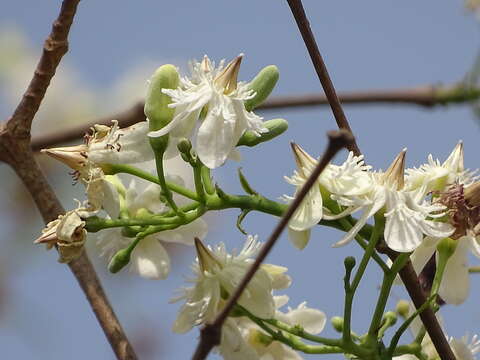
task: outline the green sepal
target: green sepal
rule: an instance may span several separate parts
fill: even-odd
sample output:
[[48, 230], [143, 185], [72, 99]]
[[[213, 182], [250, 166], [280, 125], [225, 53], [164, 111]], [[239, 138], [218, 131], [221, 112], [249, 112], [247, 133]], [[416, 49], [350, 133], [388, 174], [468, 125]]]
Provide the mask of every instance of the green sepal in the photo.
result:
[[269, 65], [262, 69], [252, 81], [248, 85], [248, 89], [255, 91], [255, 96], [250, 99], [245, 101], [245, 107], [248, 112], [254, 109], [266, 100], [266, 99], [270, 94], [275, 86], [277, 82], [279, 77], [279, 73], [278, 68], [274, 65]]
[[168, 124], [173, 118], [175, 109], [167, 107], [171, 102], [170, 96], [162, 93], [162, 89], [176, 89], [179, 84], [179, 75], [176, 67], [170, 64], [166, 64], [161, 66], [155, 71], [150, 80], [145, 101], [144, 113], [149, 120], [149, 125], [150, 131], [154, 131], [159, 130]]
[[288, 122], [284, 119], [279, 118], [266, 121], [263, 123], [264, 127], [268, 129], [268, 131], [259, 135], [258, 135], [251, 131], [246, 131], [241, 137], [236, 146], [245, 146], [252, 147], [264, 142], [271, 140], [280, 135], [288, 129]]

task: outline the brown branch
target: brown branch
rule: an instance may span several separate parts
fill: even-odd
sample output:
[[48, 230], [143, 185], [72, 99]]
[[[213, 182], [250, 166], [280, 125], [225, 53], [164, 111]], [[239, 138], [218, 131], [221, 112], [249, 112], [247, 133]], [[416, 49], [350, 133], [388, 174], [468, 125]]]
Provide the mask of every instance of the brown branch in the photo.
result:
[[[44, 44], [43, 52], [32, 79], [20, 103], [7, 123], [0, 125], [0, 160], [11, 165], [30, 193], [40, 212], [45, 223], [55, 219], [61, 214], [65, 212], [35, 160], [31, 150], [30, 137], [31, 123], [44, 97], [50, 82], [62, 57], [68, 50], [68, 35], [78, 4], [80, 0], [64, 0], [58, 17], [53, 24], [51, 33]], [[108, 301], [93, 267], [84, 252], [81, 257], [69, 263], [69, 267], [76, 278], [86, 297], [118, 359], [128, 360], [137, 358], [125, 334]]]
[[[400, 104], [417, 105], [425, 107], [432, 107], [436, 105], [445, 105], [452, 102], [468, 102], [480, 98], [480, 90], [475, 89], [475, 93], [468, 96], [464, 95], [461, 99], [454, 98], [462, 88], [458, 84], [441, 86], [426, 85], [408, 88], [378, 90], [350, 91], [339, 92], [338, 96], [342, 104], [366, 105], [371, 104]], [[80, 139], [90, 127], [96, 124], [111, 124], [112, 119], [118, 120], [120, 127], [126, 127], [145, 120], [144, 110], [143, 112], [144, 102], [139, 102], [127, 110], [110, 116], [99, 118], [85, 125], [78, 125], [62, 131], [37, 137], [32, 141], [32, 149], [35, 151]], [[260, 110], [279, 109], [312, 106], [323, 106], [329, 104], [326, 96], [322, 94], [303, 94], [305, 95], [278, 96], [266, 101], [256, 108]]]
[[[301, 0], [287, 0], [310, 56], [314, 67], [316, 71], [335, 118], [338, 127], [352, 133], [350, 126], [344, 112], [333, 85], [311, 29], [302, 4]], [[349, 146], [349, 150], [354, 152], [355, 155], [360, 155], [361, 153], [357, 145], [355, 139]]]
[[283, 215], [267, 241], [263, 246], [259, 254], [244, 276], [225, 306], [215, 319], [213, 323], [207, 325], [201, 330], [200, 341], [192, 360], [198, 360], [205, 359], [213, 347], [219, 344], [221, 335], [221, 327], [248, 284], [273, 247], [295, 212], [309, 191], [315, 183], [318, 177], [340, 149], [344, 147], [348, 147], [354, 140], [350, 132], [343, 130], [333, 131], [328, 133], [329, 144], [327, 148], [319, 162], [309, 177]]

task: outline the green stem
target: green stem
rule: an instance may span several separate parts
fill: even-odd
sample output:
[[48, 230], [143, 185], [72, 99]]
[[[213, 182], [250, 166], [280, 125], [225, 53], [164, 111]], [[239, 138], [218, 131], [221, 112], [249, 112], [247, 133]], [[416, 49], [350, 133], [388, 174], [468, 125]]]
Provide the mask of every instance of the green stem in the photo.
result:
[[[106, 164], [107, 169], [109, 174], [126, 173], [143, 179], [153, 183], [160, 184], [159, 178], [147, 172], [133, 166], [122, 164]], [[171, 190], [192, 200], [198, 201], [198, 197], [196, 193], [175, 183], [165, 181], [166, 186]]]
[[205, 190], [207, 193], [207, 194], [211, 195], [215, 193], [215, 188], [212, 182], [211, 176], [210, 173], [210, 169], [205, 166], [202, 166], [201, 169], [201, 174], [203, 185], [204, 183]]
[[403, 266], [408, 262], [410, 253], [401, 253], [395, 260], [390, 270], [384, 274], [381, 290], [379, 295], [374, 313], [368, 332], [367, 337], [367, 342], [372, 344], [377, 342], [378, 331], [379, 331], [381, 322], [388, 298], [396, 276]]
[[[387, 353], [391, 356], [395, 353], [398, 343], [400, 339], [403, 334], [408, 328], [415, 318], [422, 312], [430, 306], [431, 302], [435, 299], [436, 295], [434, 294], [420, 307], [411, 315], [408, 317], [398, 329], [393, 336]], [[420, 341], [418, 344], [421, 344], [421, 339]]]
[[194, 179], [195, 186], [196, 192], [198, 196], [198, 200], [201, 204], [205, 204], [206, 200], [206, 196], [204, 188], [204, 185], [202, 181], [202, 177], [201, 173], [203, 166], [199, 160], [193, 167]]
[[163, 162], [163, 158], [164, 152], [154, 151], [155, 155], [155, 159], [158, 178], [158, 183], [161, 189], [161, 191], [166, 201], [171, 209], [176, 212], [178, 216], [183, 216], [183, 213], [180, 212], [173, 198], [171, 190], [167, 186], [165, 178]]
[[275, 327], [283, 331], [285, 331], [291, 334], [302, 338], [308, 340], [326, 345], [333, 346], [342, 346], [342, 340], [338, 339], [334, 339], [326, 338], [314, 335], [307, 332], [300, 327], [296, 326], [291, 326], [276, 319], [262, 319], [262, 321]]

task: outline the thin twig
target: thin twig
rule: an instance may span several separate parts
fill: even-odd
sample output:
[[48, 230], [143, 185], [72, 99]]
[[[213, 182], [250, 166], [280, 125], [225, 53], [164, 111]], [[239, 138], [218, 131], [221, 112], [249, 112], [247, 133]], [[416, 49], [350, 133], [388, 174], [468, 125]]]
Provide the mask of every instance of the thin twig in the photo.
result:
[[[65, 212], [34, 158], [34, 154], [31, 150], [30, 137], [31, 123], [44, 97], [51, 80], [62, 57], [68, 51], [68, 34], [80, 0], [64, 0], [58, 17], [53, 24], [51, 33], [45, 42], [42, 54], [32, 79], [21, 101], [7, 123], [0, 125], [0, 160], [11, 165], [30, 193], [38, 208], [45, 223], [55, 219], [61, 214]], [[81, 257], [69, 263], [69, 267], [76, 278], [99, 322], [118, 359], [127, 360], [135, 360], [136, 356], [123, 330], [110, 305], [97, 276], [86, 254], [84, 252]]]
[[354, 141], [353, 137], [350, 132], [343, 130], [333, 131], [328, 133], [329, 144], [326, 150], [319, 162], [280, 220], [267, 241], [262, 248], [259, 254], [229, 299], [226, 305], [211, 324], [207, 324], [201, 331], [200, 340], [192, 360], [198, 360], [205, 359], [213, 347], [219, 344], [221, 333], [221, 327], [248, 284], [266, 257], [289, 222], [294, 213], [316, 181], [318, 177], [335, 155], [342, 147], [346, 147]]
[[[435, 106], [443, 106], [454, 103], [466, 103], [476, 100], [480, 97], [480, 89], [474, 88], [465, 88], [461, 83], [451, 85], [427, 85], [405, 88], [379, 90], [339, 91], [338, 96], [342, 104], [364, 105], [379, 104], [395, 104], [416, 105], [428, 108]], [[102, 117], [88, 123], [72, 127], [59, 132], [36, 137], [32, 142], [32, 149], [36, 151], [73, 141], [81, 138], [89, 128], [96, 124], [110, 125], [112, 119], [118, 120], [120, 127], [126, 127], [145, 120], [143, 101], [139, 102], [127, 110], [107, 117]], [[259, 110], [282, 109], [300, 107], [329, 105], [328, 100], [324, 94], [305, 94], [302, 95], [278, 96], [266, 101], [256, 108]]]
[[[338, 126], [340, 129], [348, 130], [351, 134], [352, 131], [339, 100], [316, 42], [304, 10], [301, 0], [287, 0], [308, 51], [315, 69], [331, 108]], [[355, 140], [349, 145], [349, 150], [354, 152], [357, 156], [361, 154]]]

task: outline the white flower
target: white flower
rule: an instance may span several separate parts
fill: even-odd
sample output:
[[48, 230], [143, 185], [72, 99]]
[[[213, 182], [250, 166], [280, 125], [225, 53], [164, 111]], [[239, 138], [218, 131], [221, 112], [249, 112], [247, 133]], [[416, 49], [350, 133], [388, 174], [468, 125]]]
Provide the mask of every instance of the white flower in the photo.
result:
[[[303, 249], [308, 242], [311, 227], [315, 226], [322, 218], [332, 219], [344, 216], [344, 213], [334, 216], [328, 212], [328, 209], [323, 209], [322, 191], [328, 195], [333, 194], [351, 196], [359, 196], [369, 191], [371, 184], [371, 179], [367, 172], [371, 167], [364, 164], [363, 156], [355, 156], [351, 151], [346, 161], [340, 166], [329, 164], [320, 175], [316, 183], [309, 192], [293, 216], [289, 223], [289, 237], [293, 244], [299, 249]], [[318, 161], [312, 157], [297, 144], [292, 143], [292, 149], [296, 160], [297, 168], [291, 178], [285, 177], [286, 181], [295, 186], [296, 188], [295, 196], [300, 190], [317, 165]], [[283, 196], [288, 201], [292, 201], [294, 197]]]
[[[251, 265], [253, 256], [256, 256], [261, 246], [256, 237], [248, 236], [245, 244], [239, 255], [227, 253], [225, 246], [222, 242], [214, 248], [207, 248], [199, 240], [195, 241], [197, 252], [197, 259], [192, 268], [195, 274], [195, 278], [191, 280], [195, 286], [183, 289], [183, 295], [171, 301], [187, 300], [180, 310], [172, 330], [179, 333], [187, 332], [195, 326], [214, 320], [216, 316], [224, 305], [226, 294], [232, 294]], [[270, 275], [271, 267], [260, 267], [240, 298], [238, 304], [246, 309], [256, 316], [262, 318], [272, 318], [275, 313], [275, 306], [272, 291], [276, 285], [283, 286], [289, 284], [289, 279], [281, 281], [277, 278], [280, 276], [287, 277], [277, 269]]]
[[46, 244], [47, 249], [51, 249], [56, 244], [59, 254], [59, 262], [63, 263], [67, 263], [79, 257], [83, 251], [83, 246], [86, 240], [87, 232], [85, 229], [85, 219], [92, 213], [83, 207], [79, 206], [77, 209], [69, 211], [62, 215], [59, 215], [57, 219], [52, 221], [47, 224], [46, 228], [42, 230], [42, 235], [33, 242], [36, 244]]
[[182, 78], [178, 89], [163, 89], [162, 92], [170, 96], [172, 100], [170, 107], [175, 108], [175, 114], [173, 120], [163, 128], [149, 133], [149, 136], [154, 137], [162, 136], [168, 133], [174, 138], [186, 137], [190, 138], [195, 129], [203, 109], [206, 109], [205, 118], [201, 123], [196, 134], [195, 147], [197, 153], [202, 162], [209, 168], [215, 168], [221, 166], [230, 155], [235, 157], [235, 146], [246, 129], [258, 134], [267, 131], [262, 122], [262, 118], [251, 112], [245, 110], [244, 102], [255, 95], [253, 91], [249, 90], [246, 83], [237, 83], [237, 76], [243, 54], [239, 56], [223, 68], [223, 60], [218, 68], [214, 67], [206, 55], [201, 63], [193, 62], [191, 68], [191, 78]]
[[[249, 359], [266, 360], [301, 360], [302, 358], [297, 352], [280, 342], [272, 340], [267, 333], [246, 317], [231, 319], [236, 322], [243, 339], [237, 339], [236, 342], [237, 347], [233, 347], [231, 342], [225, 342], [220, 345], [220, 352], [225, 359], [230, 360], [240, 359], [240, 357], [235, 357], [236, 348], [243, 349], [254, 349], [254, 355], [250, 354]], [[275, 296], [275, 302], [277, 309], [275, 314], [275, 318], [291, 326], [300, 326], [306, 331], [311, 334], [318, 334], [324, 329], [326, 322], [326, 317], [324, 313], [316, 309], [308, 308], [305, 302], [301, 304], [295, 309], [289, 307], [287, 313], [277, 310], [288, 302], [288, 296]]]
[[476, 354], [480, 353], [480, 340], [478, 335], [474, 335], [471, 339], [468, 335], [464, 335], [461, 339], [451, 337], [449, 341], [451, 347], [458, 360], [473, 360], [477, 359]]
[[430, 218], [437, 218], [443, 216], [445, 207], [439, 204], [428, 204], [424, 199], [426, 189], [425, 185], [411, 192], [404, 188], [404, 168], [405, 150], [403, 150], [384, 173], [374, 173], [370, 174], [372, 181], [370, 191], [361, 196], [339, 195], [332, 195], [333, 199], [337, 200], [339, 204], [348, 207], [350, 213], [363, 208], [363, 213], [356, 223], [343, 239], [333, 246], [341, 246], [351, 241], [365, 224], [370, 217], [382, 210], [386, 219], [384, 237], [389, 248], [399, 252], [410, 252], [417, 248], [422, 242], [424, 235], [440, 238], [446, 237], [452, 234], [454, 230], [450, 224], [430, 220]]
[[475, 179], [474, 173], [464, 169], [464, 158], [463, 143], [460, 141], [453, 150], [446, 160], [441, 164], [438, 159], [434, 160], [431, 154], [428, 157], [428, 163], [424, 164], [417, 168], [406, 169], [406, 188], [409, 190], [414, 190], [424, 186], [426, 187], [426, 193], [435, 190], [443, 190], [447, 185], [456, 183], [465, 185], [466, 186], [472, 183]]
[[153, 159], [153, 152], [148, 141], [148, 121], [140, 122], [124, 129], [119, 129], [117, 120], [112, 120], [113, 125], [111, 127], [103, 125], [95, 125], [92, 129], [92, 134], [85, 136], [86, 143], [82, 145], [44, 149], [43, 148], [42, 152], [64, 163], [74, 170], [74, 180], [79, 180], [86, 185], [86, 192], [89, 203], [89, 210], [93, 211], [101, 208], [105, 191], [104, 174], [102, 167], [103, 164], [129, 164], [145, 162]]
[[[130, 261], [130, 270], [145, 278], [152, 279], [164, 279], [168, 276], [170, 269], [170, 259], [162, 243], [179, 243], [192, 246], [194, 237], [204, 238], [207, 231], [206, 223], [201, 218], [172, 230], [164, 231], [150, 235], [141, 240], [132, 251]], [[111, 194], [105, 198], [104, 207], [110, 217], [115, 218], [119, 216], [120, 210], [128, 212], [129, 216], [133, 218], [145, 210], [154, 213], [162, 212], [169, 209], [159, 200], [160, 190], [159, 185], [132, 181], [128, 189], [124, 189], [119, 178], [108, 176], [106, 180]], [[98, 244], [101, 249], [101, 255], [110, 260], [117, 251], [127, 247], [134, 239], [123, 236], [120, 228], [103, 229], [99, 234]], [[180, 178], [175, 180], [180, 183]]]

